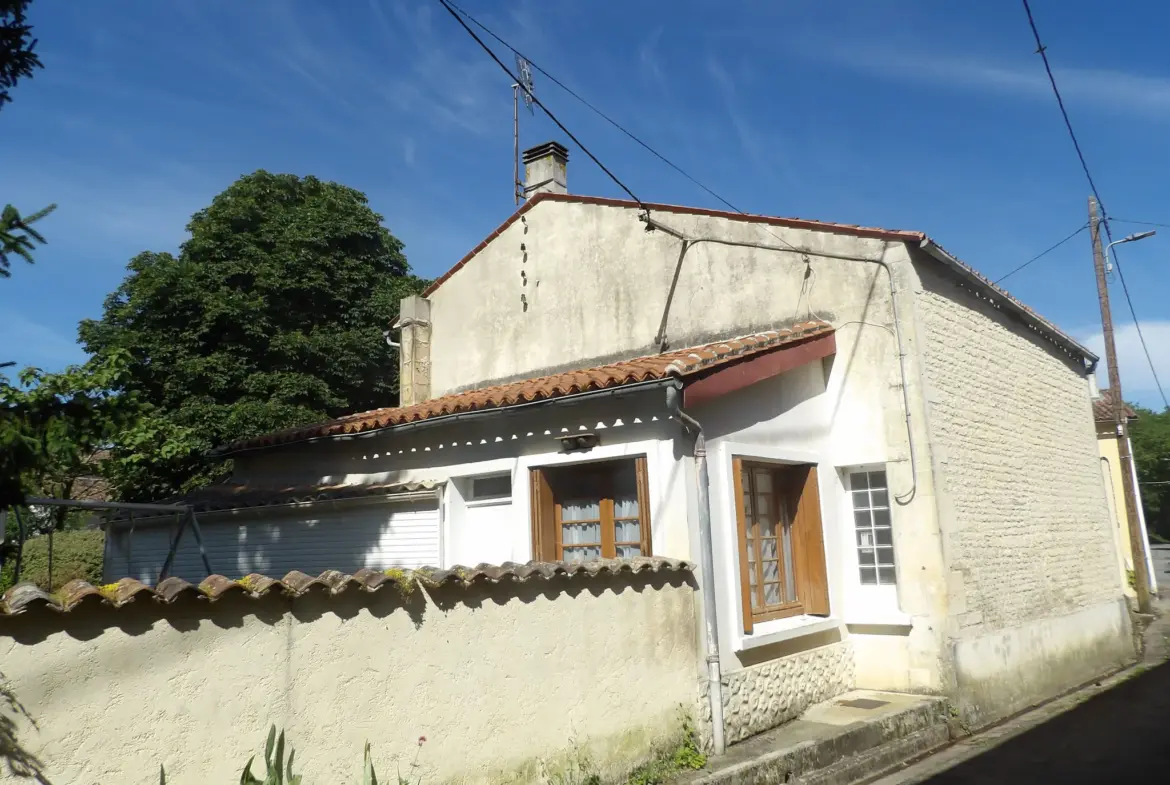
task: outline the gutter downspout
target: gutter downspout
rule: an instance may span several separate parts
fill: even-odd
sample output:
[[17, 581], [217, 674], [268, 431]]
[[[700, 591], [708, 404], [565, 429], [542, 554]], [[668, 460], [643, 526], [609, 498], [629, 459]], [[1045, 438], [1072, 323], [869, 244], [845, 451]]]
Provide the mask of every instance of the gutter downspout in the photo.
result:
[[678, 418], [684, 429], [695, 435], [693, 453], [697, 472], [697, 500], [699, 523], [700, 563], [700, 578], [705, 626], [705, 641], [708, 684], [708, 693], [712, 722], [712, 739], [714, 755], [723, 755], [726, 749], [724, 728], [723, 697], [714, 573], [713, 544], [706, 442], [701, 424], [681, 409], [682, 382], [676, 377], [676, 385], [666, 388], [667, 409]]

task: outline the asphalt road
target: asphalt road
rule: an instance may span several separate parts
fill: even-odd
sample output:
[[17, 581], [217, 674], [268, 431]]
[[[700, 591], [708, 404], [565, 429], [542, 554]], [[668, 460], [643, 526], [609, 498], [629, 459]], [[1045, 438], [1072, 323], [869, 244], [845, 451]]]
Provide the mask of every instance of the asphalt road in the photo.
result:
[[926, 780], [931, 785], [1016, 784], [1059, 783], [1066, 785], [1136, 782], [1165, 782], [1170, 768], [1170, 746], [1167, 742], [1167, 729], [1170, 725], [1170, 664], [1163, 664], [1109, 690], [1099, 693], [1075, 708]]
[[1161, 594], [1166, 595], [1170, 592], [1170, 545], [1152, 544], [1151, 553], [1155, 575], [1155, 581]]
[[[945, 751], [879, 781], [881, 785], [1033, 785], [1052, 782], [1069, 785], [1134, 782], [1170, 782], [1170, 662], [1166, 662], [1090, 696], [1067, 711], [1052, 716], [1042, 707], [1034, 719], [1022, 718], [1018, 721], [1026, 729], [1016, 735], [1005, 727], [1002, 740], [995, 731], [971, 738], [969, 751]], [[1170, 546], [1154, 545], [1151, 554], [1162, 599], [1158, 601], [1160, 616], [1146, 632], [1147, 657], [1155, 634], [1164, 637], [1170, 633]], [[958, 762], [947, 761], [953, 755]]]

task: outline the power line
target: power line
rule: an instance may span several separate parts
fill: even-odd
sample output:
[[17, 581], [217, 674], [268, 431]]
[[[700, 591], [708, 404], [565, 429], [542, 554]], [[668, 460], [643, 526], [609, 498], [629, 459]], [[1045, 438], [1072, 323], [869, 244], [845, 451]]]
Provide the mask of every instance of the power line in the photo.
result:
[[[587, 148], [535, 95], [528, 93], [533, 103], [540, 107], [553, 122], [614, 182], [641, 207], [645, 210], [643, 202]], [[452, 7], [447, 0], [438, 0], [443, 6], [459, 23], [475, 41], [504, 71], [514, 83], [519, 83], [519, 79], [511, 71], [467, 24], [459, 14]]]
[[[502, 46], [521, 58], [549, 80], [657, 158], [734, 212], [743, 215], [749, 214], [698, 180], [579, 94], [501, 37], [472, 15], [450, 0], [439, 0], [451, 12], [457, 12], [483, 31]], [[801, 250], [774, 232], [767, 226], [762, 227], [776, 239], [794, 250]], [[548, 109], [537, 101], [538, 105], [548, 114]], [[569, 132], [558, 121], [557, 125], [568, 134]], [[488, 50], [497, 63], [503, 64]], [[485, 45], [476, 37], [481, 46]], [[555, 120], [549, 112], [549, 117]], [[475, 37], [474, 33], [469, 31]]]
[[[1042, 58], [1048, 78], [1062, 115], [1065, 125], [1093, 194], [1102, 213], [1104, 228], [1109, 241], [1113, 242], [1108, 215], [1070, 120], [1050, 65], [1044, 45], [1038, 32], [1028, 0], [1022, 0], [1023, 4], [1037, 47], [1036, 53]], [[1170, 403], [1163, 389], [1143, 334], [1127, 285], [1116, 248], [1114, 246], [1113, 255], [1119, 280], [1144, 353], [1160, 395], [1166, 407], [1170, 409]]]
[[744, 214], [740, 209], [723, 197], [696, 179], [676, 164], [657, 151], [637, 136], [540, 66], [526, 55], [522, 53], [477, 19], [451, 1], [452, 7], [495, 40], [514, 54], [523, 58], [535, 69], [563, 90], [657, 158], [733, 211]]
[[1086, 223], [1064, 238], [1052, 246], [1028, 260], [1011, 271], [993, 282], [997, 285], [1009, 277], [1019, 272], [1061, 246], [1078, 235], [1083, 231], [1088, 228], [1088, 223]]
[[1132, 224], [1154, 226], [1166, 228], [1170, 228], [1170, 223], [1163, 223], [1147, 221], [1127, 220], [1126, 219], [1110, 218], [1110, 220], [1114, 222]]

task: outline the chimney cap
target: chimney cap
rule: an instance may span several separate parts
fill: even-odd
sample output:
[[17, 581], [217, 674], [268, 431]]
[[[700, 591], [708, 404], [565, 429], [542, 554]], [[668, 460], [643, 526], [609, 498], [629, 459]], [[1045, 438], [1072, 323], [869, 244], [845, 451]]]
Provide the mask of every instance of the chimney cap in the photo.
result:
[[568, 151], [566, 147], [558, 142], [554, 141], [549, 141], [530, 148], [524, 151], [522, 155], [523, 162], [527, 164], [550, 155], [561, 159], [567, 162], [568, 156]]

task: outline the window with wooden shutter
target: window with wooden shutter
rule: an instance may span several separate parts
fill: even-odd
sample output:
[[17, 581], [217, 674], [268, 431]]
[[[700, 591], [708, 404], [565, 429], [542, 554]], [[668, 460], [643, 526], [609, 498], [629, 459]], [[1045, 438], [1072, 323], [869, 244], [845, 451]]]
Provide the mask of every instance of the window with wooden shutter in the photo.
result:
[[829, 615], [829, 601], [816, 466], [759, 462], [737, 457], [733, 460], [738, 530], [744, 632], [751, 632], [753, 623], [800, 614]]
[[651, 541], [646, 458], [639, 458], [532, 469], [533, 554], [540, 560], [581, 562], [605, 558], [629, 558], [651, 555]]

